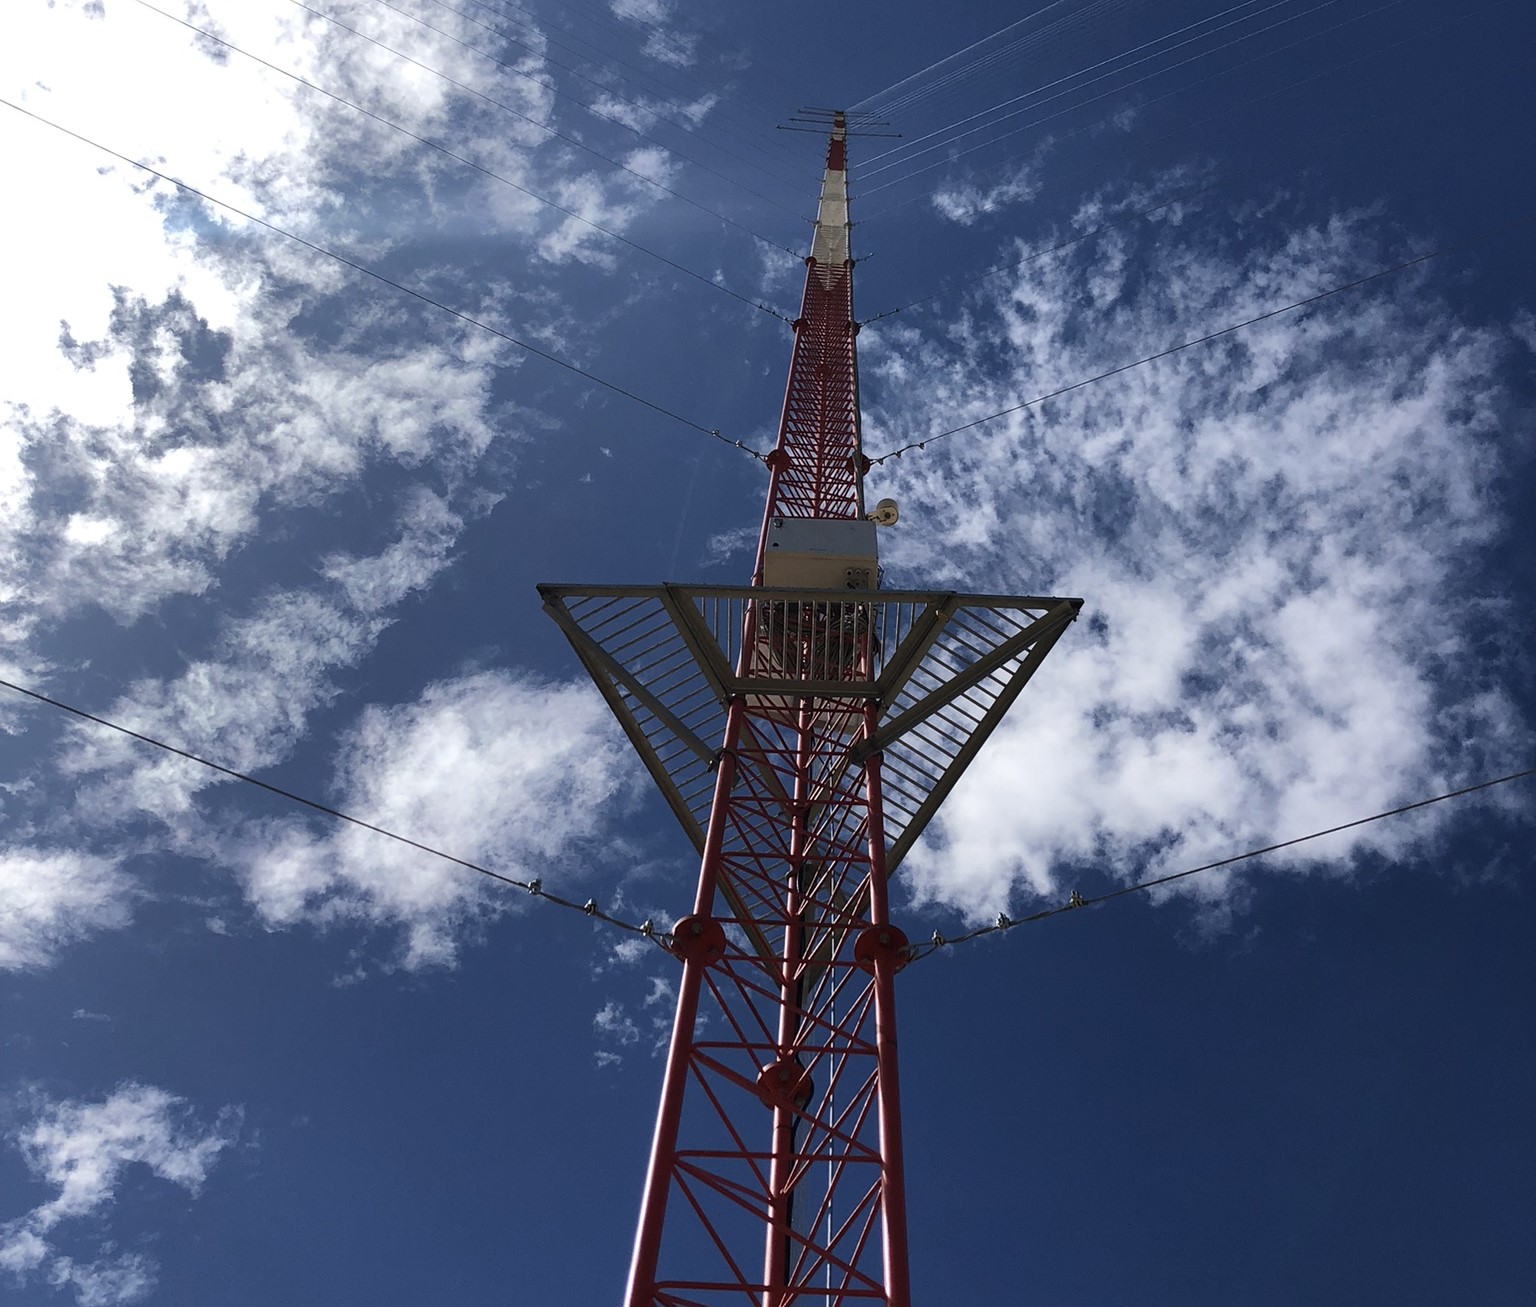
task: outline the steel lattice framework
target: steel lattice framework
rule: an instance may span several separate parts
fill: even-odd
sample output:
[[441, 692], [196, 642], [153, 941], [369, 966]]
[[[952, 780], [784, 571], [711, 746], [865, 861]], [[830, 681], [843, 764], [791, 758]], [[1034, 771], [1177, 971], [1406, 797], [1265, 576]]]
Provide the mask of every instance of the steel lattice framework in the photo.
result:
[[615, 713], [702, 858], [696, 899], [671, 934], [683, 972], [627, 1293], [628, 1307], [879, 1303], [910, 1304], [893, 981], [908, 958], [907, 940], [889, 918], [888, 878], [971, 759], [1076, 614], [1081, 600], [880, 590], [765, 587], [770, 530], [787, 519], [864, 520], [863, 480], [845, 166], [846, 120], [832, 115], [831, 138], [777, 446], [767, 459], [771, 483], [750, 587], [540, 587], [546, 604]]

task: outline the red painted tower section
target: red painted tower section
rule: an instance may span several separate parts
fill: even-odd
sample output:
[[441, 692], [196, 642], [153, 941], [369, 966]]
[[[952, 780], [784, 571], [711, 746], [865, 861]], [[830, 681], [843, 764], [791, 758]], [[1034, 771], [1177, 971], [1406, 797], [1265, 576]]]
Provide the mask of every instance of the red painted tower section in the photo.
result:
[[[850, 769], [843, 763], [850, 741], [874, 731], [873, 709], [843, 696], [806, 693], [739, 695], [729, 704], [694, 911], [673, 932], [684, 968], [626, 1301], [632, 1307], [749, 1302], [767, 1307], [860, 1302], [904, 1307], [909, 1302], [893, 979], [905, 960], [904, 939], [888, 922], [879, 756]], [[787, 519], [826, 519], [865, 526], [847, 212], [844, 120], [835, 117], [776, 449], [752, 586], [763, 588], [774, 530]], [[868, 681], [873, 674], [868, 604], [771, 599], [746, 604], [737, 671], [744, 677], [801, 673], [806, 681]]]
[[[812, 254], [806, 258], [807, 274], [800, 315], [796, 322], [790, 373], [776, 449], [768, 458], [773, 475], [767, 498], [767, 515], [835, 519], [862, 518], [862, 477], [855, 336], [858, 330], [852, 316], [852, 260], [849, 252], [845, 141], [838, 126], [830, 142]], [[762, 546], [760, 542], [756, 585], [761, 583]]]
[[888, 879], [1081, 607], [1080, 599], [881, 589], [874, 522], [894, 523], [893, 503], [865, 516], [846, 181], [846, 120], [835, 115], [789, 377], [750, 586], [539, 586], [545, 601], [702, 859], [692, 910], [675, 925], [669, 945], [680, 962], [676, 1012], [625, 1301], [628, 1307], [910, 1305], [895, 1011], [895, 978], [909, 957], [905, 938], [889, 919]]

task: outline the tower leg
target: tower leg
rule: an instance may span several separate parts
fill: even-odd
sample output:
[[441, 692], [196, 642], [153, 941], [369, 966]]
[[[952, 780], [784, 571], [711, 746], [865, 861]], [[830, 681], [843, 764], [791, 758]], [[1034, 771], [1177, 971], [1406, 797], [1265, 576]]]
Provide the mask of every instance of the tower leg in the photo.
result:
[[[798, 711], [798, 734], [789, 866], [784, 889], [785, 924], [780, 983], [778, 1058], [791, 1058], [800, 1028], [802, 996], [801, 970], [803, 937], [800, 891], [808, 849], [807, 813], [812, 724], [810, 705], [803, 700]], [[793, 1107], [777, 1106], [773, 1110], [770, 1198], [764, 1278], [767, 1288], [762, 1307], [782, 1307], [789, 1299], [788, 1281], [792, 1247], [791, 1233], [794, 1209], [793, 1178], [796, 1162], [795, 1138], [799, 1123]]]
[[[901, 1127], [894, 975], [900, 960], [883, 949], [874, 958], [877, 1051], [879, 1134], [883, 1166], [882, 1223], [886, 1287], [890, 1307], [911, 1307], [903, 1144]], [[880, 754], [872, 755], [866, 764], [866, 792], [868, 801], [871, 920], [876, 928], [890, 926]], [[878, 724], [878, 710], [870, 704], [865, 708], [866, 732], [872, 735]]]
[[[652, 1307], [658, 1263], [684, 1098], [686, 1092], [704, 970], [711, 960], [703, 951], [689, 949], [686, 939], [678, 945], [684, 959], [674, 1023], [625, 1298], [626, 1307]], [[728, 800], [735, 781], [735, 746], [740, 734], [742, 710], [740, 703], [734, 703], [727, 719], [725, 746], [721, 751], [711, 816], [702, 863], [693, 921], [706, 921], [711, 918], [723, 846]]]
[[699, 1003], [703, 963], [685, 963], [679, 990], [678, 1003], [636, 1236], [625, 1300], [626, 1307], [650, 1307], [654, 1300], [654, 1289], [671, 1176], [688, 1074], [688, 1063]]

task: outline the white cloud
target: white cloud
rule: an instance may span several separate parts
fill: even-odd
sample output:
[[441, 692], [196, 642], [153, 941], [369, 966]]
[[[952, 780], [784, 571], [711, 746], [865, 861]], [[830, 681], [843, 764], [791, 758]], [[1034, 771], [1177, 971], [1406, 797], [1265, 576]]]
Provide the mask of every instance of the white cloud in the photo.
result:
[[[1476, 589], [1478, 557], [1500, 531], [1498, 442], [1516, 438], [1496, 382], [1502, 337], [1458, 323], [1411, 277], [1272, 323], [987, 424], [881, 467], [870, 491], [900, 498], [904, 523], [886, 538], [899, 583], [1081, 595], [1087, 605], [903, 869], [917, 892], [980, 916], [1006, 907], [1012, 892], [1063, 898], [1069, 876], [1140, 878], [1351, 819], [1481, 777], [1527, 754], [1531, 731], [1497, 683], [1499, 669], [1468, 659], [1468, 623], [1500, 621], [1497, 604]], [[1350, 213], [1266, 242], [1253, 222], [1248, 252], [1214, 219], [1186, 237], [1156, 223], [1103, 236], [1081, 258], [1038, 262], [989, 284], [944, 339], [908, 329], [866, 334], [865, 367], [897, 400], [870, 414], [872, 451], [917, 440], [1386, 263], [1369, 214]], [[1371, 826], [1271, 861], [1281, 866], [1345, 866], [1356, 849], [1398, 853], [1431, 836], [1445, 809], [1419, 821]], [[1227, 881], [1216, 875], [1180, 891], [1220, 899]]]
[[[337, 767], [338, 806], [389, 829], [523, 880], [546, 878], [577, 861], [590, 885], [590, 845], [634, 800], [640, 781], [637, 765], [598, 695], [584, 684], [552, 683], [507, 672], [480, 672], [430, 686], [415, 704], [368, 708], [343, 744]], [[269, 926], [353, 922], [402, 930], [404, 937], [401, 960], [407, 968], [453, 964], [459, 940], [487, 916], [506, 909], [512, 893], [476, 874], [354, 827], [340, 826], [321, 833], [291, 821], [249, 830], [246, 846], [234, 854], [251, 902]]]
[[418, 591], [424, 590], [451, 561], [451, 552], [465, 523], [440, 496], [419, 488], [408, 495], [400, 537], [380, 554], [368, 557], [337, 554], [326, 560], [323, 573], [341, 586], [351, 607], [363, 614], [382, 613]]
[[[367, 361], [345, 353], [311, 351], [296, 339], [275, 333], [220, 338], [227, 351], [216, 376], [164, 384], [164, 393], [140, 399], [137, 420], [119, 425], [85, 424], [56, 412], [46, 419], [18, 413], [12, 428], [36, 478], [24, 510], [11, 522], [13, 573], [6, 587], [14, 605], [56, 617], [80, 606], [101, 605], [121, 621], [132, 621], [174, 593], [203, 593], [229, 554], [253, 541], [263, 520], [347, 488], [373, 460], [417, 467], [430, 458], [455, 480], [485, 453], [496, 436], [485, 411], [495, 360], [474, 349], [461, 354], [433, 345], [387, 351]], [[180, 359], [202, 331], [186, 302], [173, 292], [164, 305], [120, 304], [116, 340], [104, 341], [86, 370], [129, 376], [157, 370], [130, 338], [141, 329], [176, 333], [181, 345], [158, 351]]]
[[1038, 167], [1033, 163], [1009, 171], [1005, 178], [984, 188], [973, 182], [948, 182], [933, 193], [930, 202], [940, 215], [961, 225], [970, 226], [980, 218], [994, 213], [1015, 203], [1032, 199], [1039, 189]]
[[[63, 624], [101, 610], [126, 627], [158, 615], [178, 596], [215, 596], [233, 560], [283, 537], [298, 512], [330, 508], [361, 489], [399, 524], [387, 543], [358, 537], [318, 561], [316, 582], [224, 601], [214, 628], [178, 620], [180, 670], [133, 682], [106, 712], [239, 769], [261, 769], [289, 755], [335, 690], [333, 673], [365, 658], [397, 608], [451, 567], [462, 527], [497, 501], [485, 473], [510, 441], [507, 407], [491, 394], [517, 360], [506, 346], [395, 297], [333, 264], [6, 110], [15, 173], [49, 179], [44, 198], [12, 209], [14, 247], [69, 255], [14, 260], [0, 337], [13, 379], [0, 415], [0, 629], [7, 664], [33, 684], [52, 681], [51, 637]], [[547, 232], [554, 258], [602, 258], [555, 214], [397, 133], [136, 5], [16, 0], [0, 50], [0, 93], [290, 229], [374, 263], [467, 229], [533, 257]], [[660, 196], [634, 176], [590, 177], [590, 162], [517, 114], [544, 120], [555, 106], [541, 57], [529, 52], [513, 77], [456, 39], [476, 37], [470, 17], [435, 14], [440, 33], [367, 2], [327, 6], [336, 17], [443, 73], [442, 77], [280, 0], [219, 11], [189, 2], [180, 12], [243, 48], [542, 192], [579, 197], [581, 207], [621, 227]], [[53, 767], [72, 781], [73, 806], [48, 810], [43, 760], [7, 789], [7, 804], [53, 842], [121, 838], [136, 852], [201, 852], [208, 832], [194, 801], [215, 774], [92, 729], [67, 732]], [[69, 942], [126, 923], [136, 890], [116, 858], [61, 851], [7, 854], [0, 883], [6, 913], [5, 966], [44, 966]], [[473, 313], [519, 317], [519, 332], [568, 352], [583, 321], [536, 279], [537, 260], [511, 258], [519, 282], [494, 277], [470, 291], [451, 265], [420, 272], [429, 288]], [[664, 182], [671, 167], [655, 150], [628, 154], [628, 166]], [[31, 722], [7, 706], [6, 725]]]
[[70, 850], [0, 847], [0, 970], [37, 970], [51, 965], [65, 946], [102, 931], [127, 926], [136, 892], [134, 884], [115, 859]]
[[719, 566], [727, 563], [744, 564], [750, 569], [751, 551], [756, 545], [759, 535], [759, 527], [746, 526], [711, 535], [706, 541], [703, 561], [706, 566]]
[[672, 980], [663, 976], [651, 976], [650, 981], [650, 990], [642, 1002], [644, 1008], [659, 1007], [666, 1011], [670, 1011], [670, 1007], [676, 1000], [676, 989]]
[[640, 1040], [640, 1031], [634, 1020], [625, 1014], [621, 1005], [613, 1001], [608, 1001], [596, 1014], [593, 1021], [594, 1029], [606, 1038], [621, 1045], [632, 1045]]
[[698, 57], [699, 35], [694, 33], [652, 31], [642, 46], [643, 53], [657, 61], [681, 68], [696, 64]]
[[673, 8], [672, 0], [611, 0], [610, 8], [617, 17], [637, 24], [652, 25], [664, 22], [672, 16]]
[[622, 98], [614, 94], [599, 95], [593, 102], [592, 107], [596, 113], [625, 125], [639, 132], [647, 132], [659, 122], [664, 120], [682, 123], [695, 128], [707, 117], [719, 101], [719, 95], [707, 93], [690, 102], [676, 103], [642, 95]]
[[[324, 565], [329, 584], [267, 594], [246, 615], [226, 620], [208, 657], [191, 658], [179, 676], [140, 679], [106, 710], [106, 716], [236, 770], [257, 771], [286, 757], [305, 735], [311, 712], [334, 696], [333, 673], [364, 658], [389, 622], [389, 610], [429, 583], [448, 563], [463, 521], [441, 497], [419, 487], [405, 496], [397, 538], [373, 556], [333, 555]], [[145, 892], [123, 866], [128, 856], [167, 849], [200, 855], [211, 837], [195, 802], [201, 791], [229, 780], [210, 769], [92, 725], [69, 725], [53, 765], [70, 783], [73, 806], [58, 805], [56, 784], [20, 784], [8, 803], [19, 820], [36, 805], [52, 805], [36, 818], [50, 839], [76, 841], [107, 833], [120, 842], [111, 857], [79, 849], [0, 849], [0, 969], [34, 969], [49, 966], [63, 947], [128, 923], [134, 902]], [[140, 818], [158, 822], [159, 831], [147, 831]]]
[[156, 1286], [154, 1264], [147, 1257], [137, 1254], [125, 1254], [81, 1264], [68, 1257], [53, 1258], [47, 1271], [49, 1284], [55, 1288], [71, 1288], [80, 1307], [108, 1307], [140, 1301], [149, 1295]]
[[623, 234], [656, 190], [646, 182], [668, 185], [675, 177], [676, 165], [665, 151], [651, 146], [630, 151], [620, 160], [628, 171], [611, 179], [592, 175], [567, 177], [556, 186], [554, 199], [581, 219], [567, 217], [538, 241], [539, 256], [553, 264], [574, 260], [610, 268], [615, 261], [614, 243], [595, 227]]
[[[221, 641], [221, 657], [194, 660], [175, 679], [136, 681], [105, 715], [242, 772], [256, 770], [285, 756], [304, 732], [308, 713], [330, 694], [329, 673], [358, 659], [383, 626], [358, 615], [321, 592], [292, 590], [267, 597], [252, 615], [229, 622]], [[172, 825], [189, 815], [198, 792], [226, 779], [207, 768], [89, 725], [75, 728], [73, 748], [58, 762], [61, 770], [80, 784], [76, 818], [95, 825], [118, 825], [144, 815]]]
[[672, 0], [611, 0], [610, 7], [615, 16], [639, 26], [649, 29], [642, 50], [649, 57], [676, 67], [689, 67], [697, 61], [698, 35], [681, 31], [671, 25], [676, 10]]
[[[0, 416], [0, 626], [15, 666], [34, 667], [37, 626], [97, 604], [130, 623], [173, 595], [206, 593], [229, 557], [251, 544], [278, 513], [323, 502], [381, 464], [463, 471], [488, 449], [499, 427], [489, 393], [509, 349], [398, 299], [341, 268], [6, 110], [7, 141], [16, 175], [48, 177], [46, 200], [12, 207], [9, 240], [20, 250], [68, 250], [68, 256], [13, 259], [0, 340], [12, 380]], [[0, 44], [0, 87], [9, 98], [159, 166], [266, 219], [374, 262], [452, 224], [532, 242], [550, 231], [554, 258], [599, 257], [590, 239], [527, 198], [134, 4], [99, 6], [20, 0], [6, 12], [12, 38]], [[437, 14], [441, 35], [370, 3], [334, 8], [340, 19], [432, 66], [480, 98], [333, 25], [276, 1], [220, 12], [216, 29], [235, 43], [544, 193], [579, 194], [581, 207], [623, 226], [660, 195], [631, 176], [587, 177], [589, 162], [501, 106], [541, 119], [552, 105], [548, 88], [513, 78], [453, 38], [473, 35], [469, 18]], [[518, 294], [497, 283], [468, 295], [452, 273], [439, 271], [439, 290], [471, 312], [482, 304], [538, 306], [536, 285]], [[340, 340], [320, 341], [305, 321], [332, 312], [340, 319]], [[537, 306], [518, 327], [534, 339], [548, 334]], [[661, 166], [642, 150], [630, 162], [649, 174]], [[192, 3], [184, 11], [199, 26], [216, 21]], [[187, 103], [217, 104], [219, 113], [186, 113]], [[537, 75], [543, 63], [530, 55], [519, 68]]]
[[653, 1056], [666, 1047], [672, 1029], [676, 991], [674, 983], [669, 977], [652, 975], [649, 979], [649, 991], [640, 1002], [639, 1013], [632, 1015], [623, 1002], [611, 999], [605, 1002], [594, 1015], [593, 1028], [602, 1044], [594, 1056], [601, 1068], [622, 1062], [622, 1050], [644, 1045]]
[[[324, 567], [332, 586], [274, 592], [259, 600], [250, 614], [225, 622], [213, 656], [191, 660], [179, 676], [165, 680], [140, 679], [109, 710], [108, 719], [141, 726], [147, 733], [231, 768], [250, 772], [284, 758], [304, 734], [311, 711], [333, 695], [332, 674], [363, 659], [388, 623], [387, 611], [427, 585], [447, 566], [463, 520], [438, 496], [420, 489], [406, 495], [398, 537], [375, 556], [334, 555]], [[74, 730], [72, 748], [58, 763], [65, 775], [84, 781], [75, 817], [88, 825], [116, 824], [150, 814], [171, 826], [189, 815], [197, 792], [226, 780], [212, 770], [169, 754], [151, 752], [138, 742], [85, 725]]]
[[107, 1307], [139, 1301], [155, 1288], [155, 1264], [141, 1253], [116, 1253], [104, 1243], [91, 1260], [81, 1260], [61, 1247], [78, 1240], [69, 1227], [88, 1218], [103, 1219], [113, 1208], [124, 1172], [136, 1166], [197, 1196], [221, 1153], [236, 1141], [240, 1125], [239, 1110], [225, 1108], [211, 1125], [198, 1120], [183, 1099], [156, 1087], [127, 1082], [101, 1102], [57, 1101], [35, 1094], [30, 1121], [12, 1138], [32, 1176], [55, 1190], [53, 1197], [0, 1227], [0, 1268], [22, 1282], [38, 1277], [56, 1288], [71, 1288], [80, 1307]]

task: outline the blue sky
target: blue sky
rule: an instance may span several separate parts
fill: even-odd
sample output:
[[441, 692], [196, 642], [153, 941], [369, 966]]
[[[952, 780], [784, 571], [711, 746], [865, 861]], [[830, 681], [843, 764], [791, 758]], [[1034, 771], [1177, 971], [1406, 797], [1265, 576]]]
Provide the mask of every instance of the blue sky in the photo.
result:
[[[900, 500], [902, 523], [882, 536], [887, 585], [1084, 596], [1086, 608], [900, 872], [897, 917], [917, 939], [1031, 912], [1532, 766], [1533, 352], [1531, 17], [1520, 4], [1066, 0], [1036, 12], [1000, 4], [705, 6], [674, 0], [241, 0], [10, 0], [0, 26], [7, 266], [0, 396], [0, 675], [633, 922], [671, 922], [692, 896], [692, 853], [537, 600], [535, 582], [745, 581], [764, 486], [761, 465], [729, 445], [771, 443], [789, 355], [784, 315], [796, 305], [823, 144], [774, 129], [803, 104], [867, 107], [904, 135], [852, 143], [856, 289], [860, 337], [866, 448], [875, 456], [989, 418], [874, 468], [868, 493]], [[644, 942], [7, 693], [0, 706], [0, 1284], [19, 1303], [612, 1303], [623, 1287], [676, 965]], [[914, 1290], [921, 1303], [1526, 1303], [1536, 1289], [1536, 1065], [1529, 780], [932, 955], [900, 986]], [[1447, 247], [1453, 252], [1025, 409], [1023, 401]], [[508, 335], [648, 403], [519, 349]], [[123, 155], [230, 205], [198, 200]]]

